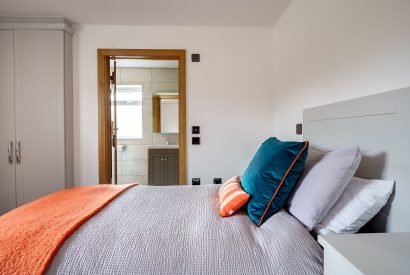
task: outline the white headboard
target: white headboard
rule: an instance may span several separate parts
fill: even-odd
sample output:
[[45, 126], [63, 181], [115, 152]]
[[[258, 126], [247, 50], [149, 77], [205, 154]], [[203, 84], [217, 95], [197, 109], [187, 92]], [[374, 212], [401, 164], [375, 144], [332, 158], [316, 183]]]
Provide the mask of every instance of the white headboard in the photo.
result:
[[395, 179], [395, 188], [388, 204], [373, 220], [366, 225], [365, 231], [376, 232], [410, 232], [410, 87], [387, 92], [317, 107], [304, 110], [304, 139], [310, 141], [310, 146], [322, 149], [328, 150], [357, 145], [360, 147], [363, 157], [356, 175], [363, 178]]

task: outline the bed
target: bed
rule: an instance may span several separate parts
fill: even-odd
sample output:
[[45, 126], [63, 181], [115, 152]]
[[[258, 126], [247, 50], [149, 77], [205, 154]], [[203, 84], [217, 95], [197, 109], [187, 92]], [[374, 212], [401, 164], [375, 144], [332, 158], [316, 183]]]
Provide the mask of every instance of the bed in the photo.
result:
[[319, 274], [323, 273], [322, 248], [298, 221], [286, 212], [282, 211], [271, 218], [258, 229], [244, 212], [223, 220], [219, 215], [218, 194], [219, 186], [211, 185], [197, 186], [165, 187], [137, 186], [129, 189], [84, 224], [64, 242], [48, 270], [48, 274]]
[[[66, 237], [62, 238], [42, 273], [53, 274], [323, 274], [323, 251], [314, 238], [297, 219], [284, 210], [279, 211], [259, 227], [254, 224], [246, 213], [240, 211], [227, 219], [219, 216], [218, 185], [188, 186], [141, 186], [137, 185], [124, 191], [89, 215], [86, 220], [76, 225]], [[402, 150], [408, 150], [409, 130], [400, 126], [409, 122], [410, 88], [384, 93], [304, 110], [304, 138], [310, 140], [313, 146], [329, 150], [346, 146], [359, 145], [364, 157], [356, 174], [366, 178], [385, 178], [396, 179], [395, 192], [387, 205], [368, 225], [366, 230], [372, 232], [397, 232], [410, 230], [409, 220], [407, 216], [410, 171], [406, 169], [410, 164]]]

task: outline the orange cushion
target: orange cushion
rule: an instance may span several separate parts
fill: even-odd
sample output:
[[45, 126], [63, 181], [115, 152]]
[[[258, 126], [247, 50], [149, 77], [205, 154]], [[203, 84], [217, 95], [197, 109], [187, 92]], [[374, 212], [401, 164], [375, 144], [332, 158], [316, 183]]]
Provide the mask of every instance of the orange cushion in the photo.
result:
[[250, 196], [243, 190], [241, 185], [239, 176], [235, 176], [224, 183], [219, 190], [220, 214], [222, 217], [226, 217], [230, 216], [235, 212], [241, 208], [248, 201]]

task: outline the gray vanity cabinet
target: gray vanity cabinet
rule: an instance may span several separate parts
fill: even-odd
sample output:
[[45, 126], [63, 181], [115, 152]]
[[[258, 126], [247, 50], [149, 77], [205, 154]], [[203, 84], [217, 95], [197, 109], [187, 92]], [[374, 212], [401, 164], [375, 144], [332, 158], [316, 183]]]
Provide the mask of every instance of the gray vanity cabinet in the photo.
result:
[[178, 155], [178, 149], [167, 149], [149, 148], [149, 185], [165, 186], [166, 185], [178, 185], [179, 172], [178, 165], [179, 158]]

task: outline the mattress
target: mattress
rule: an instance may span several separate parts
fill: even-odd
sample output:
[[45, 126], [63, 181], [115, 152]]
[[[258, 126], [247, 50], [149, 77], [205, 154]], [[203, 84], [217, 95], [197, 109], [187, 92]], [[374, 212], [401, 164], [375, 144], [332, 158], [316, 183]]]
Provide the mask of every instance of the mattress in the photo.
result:
[[48, 274], [323, 274], [323, 250], [304, 227], [293, 217], [285, 211], [280, 211], [264, 223], [261, 227], [257, 227], [244, 212], [240, 212], [231, 217], [223, 218], [219, 217], [218, 186], [210, 185], [201, 186], [138, 186], [126, 191], [84, 224], [68, 238], [59, 250], [48, 270]]

